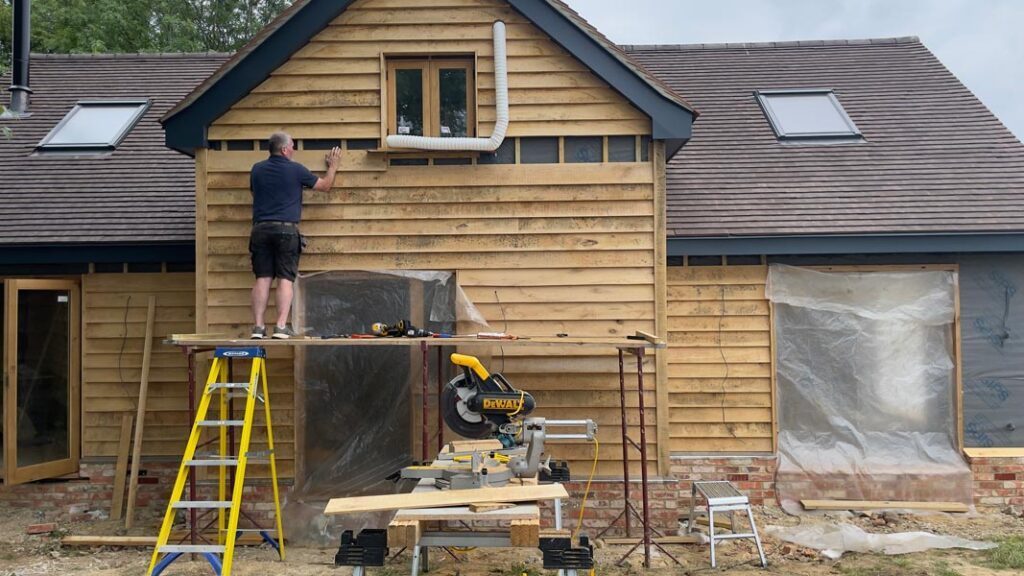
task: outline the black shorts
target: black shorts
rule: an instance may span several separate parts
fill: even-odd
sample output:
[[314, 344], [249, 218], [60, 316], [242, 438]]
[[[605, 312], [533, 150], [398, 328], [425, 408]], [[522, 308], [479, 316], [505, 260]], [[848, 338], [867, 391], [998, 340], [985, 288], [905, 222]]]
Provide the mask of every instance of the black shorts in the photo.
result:
[[253, 271], [257, 278], [278, 278], [294, 282], [298, 271], [299, 256], [301, 252], [301, 237], [297, 226], [279, 223], [260, 222], [253, 225], [249, 246]]

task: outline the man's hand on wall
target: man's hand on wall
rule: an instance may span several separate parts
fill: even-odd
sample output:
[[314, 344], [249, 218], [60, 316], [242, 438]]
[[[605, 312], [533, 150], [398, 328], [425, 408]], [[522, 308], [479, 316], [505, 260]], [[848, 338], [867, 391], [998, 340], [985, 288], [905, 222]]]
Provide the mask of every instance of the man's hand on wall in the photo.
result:
[[325, 161], [328, 169], [337, 169], [340, 161], [341, 151], [340, 147], [334, 147], [329, 153], [325, 155]]

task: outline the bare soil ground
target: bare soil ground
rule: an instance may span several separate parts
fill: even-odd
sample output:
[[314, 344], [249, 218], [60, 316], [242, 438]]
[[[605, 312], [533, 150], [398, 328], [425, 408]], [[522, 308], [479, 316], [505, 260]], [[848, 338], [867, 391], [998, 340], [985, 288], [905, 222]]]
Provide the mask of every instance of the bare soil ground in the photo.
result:
[[[898, 556], [848, 554], [838, 561], [827, 560], [815, 551], [764, 538], [770, 566], [764, 571], [758, 566], [753, 542], [735, 541], [720, 546], [718, 570], [709, 568], [708, 546], [674, 545], [667, 548], [682, 564], [676, 564], [655, 550], [651, 571], [642, 570], [643, 554], [633, 553], [622, 565], [617, 564], [628, 547], [611, 545], [597, 549], [597, 574], [616, 576], [647, 574], [702, 574], [706, 573], [755, 574], [878, 576], [903, 575], [970, 576], [1024, 574], [1024, 565], [999, 565], [992, 552], [961, 550], [940, 550]], [[0, 576], [59, 574], [87, 576], [144, 575], [152, 552], [146, 549], [101, 547], [89, 548], [61, 546], [60, 537], [67, 534], [124, 535], [117, 523], [107, 520], [61, 524], [55, 534], [35, 536], [25, 535], [26, 526], [45, 520], [32, 511], [0, 504]], [[1020, 516], [996, 510], [985, 510], [976, 515], [867, 515], [789, 516], [777, 508], [769, 507], [757, 511], [758, 527], [773, 525], [791, 526], [819, 522], [848, 522], [875, 533], [923, 531], [1005, 543], [1003, 553], [1017, 554], [1024, 563], [1024, 520]], [[266, 547], [239, 548], [233, 572], [236, 576], [274, 575], [279, 576], [348, 576], [352, 569], [333, 567], [334, 549], [287, 547], [287, 562], [279, 562], [274, 552]], [[432, 553], [430, 574], [469, 576], [511, 576], [553, 574], [542, 569], [538, 550], [491, 550], [479, 549], [462, 553], [459, 562], [435, 549]], [[204, 560], [190, 562], [182, 558], [164, 573], [168, 575], [204, 575], [213, 573]], [[383, 567], [369, 569], [370, 575], [397, 576], [409, 573], [410, 558], [407, 552]], [[156, 535], [156, 520], [148, 518], [130, 535]]]

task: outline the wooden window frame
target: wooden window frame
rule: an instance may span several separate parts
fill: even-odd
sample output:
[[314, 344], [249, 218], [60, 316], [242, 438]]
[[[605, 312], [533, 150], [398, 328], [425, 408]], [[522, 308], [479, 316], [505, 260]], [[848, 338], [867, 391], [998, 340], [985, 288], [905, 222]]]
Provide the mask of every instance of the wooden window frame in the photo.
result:
[[433, 56], [411, 57], [384, 56], [386, 75], [386, 89], [384, 95], [384, 104], [386, 116], [385, 129], [382, 140], [384, 147], [388, 135], [397, 134], [397, 106], [396, 71], [401, 70], [418, 69], [422, 71], [423, 109], [423, 137], [440, 137], [440, 69], [462, 68], [466, 71], [466, 81], [467, 137], [476, 137], [477, 130], [476, 119], [476, 68], [474, 56], [459, 55], [461, 56]]

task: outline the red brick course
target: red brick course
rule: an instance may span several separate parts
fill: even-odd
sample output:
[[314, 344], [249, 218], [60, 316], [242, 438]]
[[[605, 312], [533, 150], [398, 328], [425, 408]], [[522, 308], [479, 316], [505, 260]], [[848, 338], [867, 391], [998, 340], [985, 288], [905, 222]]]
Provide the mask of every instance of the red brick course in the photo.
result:
[[[728, 458], [674, 458], [671, 462], [669, 478], [652, 479], [649, 488], [650, 516], [654, 527], [664, 533], [675, 533], [681, 511], [689, 508], [692, 480], [729, 480], [756, 505], [776, 502], [775, 480], [776, 460], [773, 456]], [[114, 463], [83, 463], [79, 479], [47, 481], [0, 488], [0, 500], [16, 507], [31, 508], [40, 511], [40, 522], [75, 520], [79, 521], [109, 517], [113, 486]], [[974, 500], [977, 505], [1003, 507], [1012, 505], [1024, 508], [1024, 458], [969, 458], [973, 475]], [[139, 484], [137, 502], [138, 518], [159, 518], [163, 513], [178, 467], [178, 462], [144, 462], [145, 477], [155, 479], [155, 484]], [[583, 520], [585, 530], [594, 535], [606, 527], [622, 513], [625, 504], [621, 481], [595, 481], [592, 486]], [[272, 497], [269, 483], [257, 481], [246, 487], [247, 500], [258, 503], [249, 508], [259, 522], [269, 522], [272, 511]], [[583, 482], [573, 482], [566, 485], [571, 498], [563, 503], [563, 518], [565, 527], [575, 528], [579, 511], [579, 498], [585, 486]], [[629, 497], [637, 512], [641, 511], [642, 496], [639, 483], [631, 482]], [[214, 496], [215, 484], [203, 483], [200, 487], [200, 498]], [[620, 517], [608, 535], [624, 535], [624, 524]], [[286, 499], [289, 486], [282, 486], [282, 498]], [[631, 522], [634, 534], [638, 523], [634, 518]], [[544, 514], [546, 522], [552, 518], [552, 514]]]

